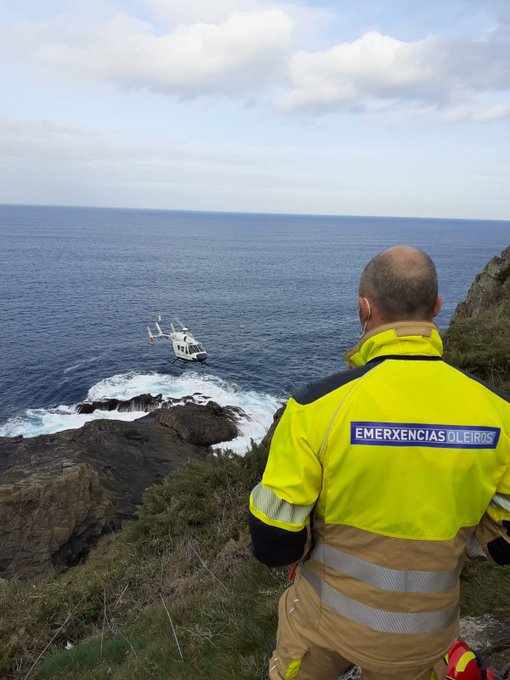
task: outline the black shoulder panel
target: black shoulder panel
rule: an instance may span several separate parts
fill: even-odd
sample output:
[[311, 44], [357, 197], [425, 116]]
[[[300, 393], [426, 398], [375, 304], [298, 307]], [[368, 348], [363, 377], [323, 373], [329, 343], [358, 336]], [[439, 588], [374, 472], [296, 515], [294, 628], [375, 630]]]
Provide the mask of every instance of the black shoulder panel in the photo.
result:
[[405, 361], [441, 361], [443, 360], [441, 356], [431, 355], [384, 355], [375, 358], [366, 363], [370, 363], [388, 359], [398, 360]]
[[447, 364], [452, 368], [463, 374], [474, 381], [480, 384], [491, 392], [495, 394], [504, 400], [510, 403], [510, 399], [509, 395], [496, 388], [490, 384], [482, 380], [466, 371], [463, 370], [450, 364]]
[[293, 396], [294, 400], [302, 405], [309, 404], [344, 385], [359, 378], [374, 368], [378, 363], [371, 363], [364, 366], [346, 370], [336, 373], [330, 376], [310, 384], [299, 390]]
[[306, 527], [298, 532], [292, 532], [276, 527], [268, 525], [258, 519], [250, 511], [248, 519], [249, 527], [252, 539], [252, 552], [255, 558], [264, 564], [271, 567], [280, 566], [294, 563], [302, 557], [305, 548], [307, 537], [307, 531]]

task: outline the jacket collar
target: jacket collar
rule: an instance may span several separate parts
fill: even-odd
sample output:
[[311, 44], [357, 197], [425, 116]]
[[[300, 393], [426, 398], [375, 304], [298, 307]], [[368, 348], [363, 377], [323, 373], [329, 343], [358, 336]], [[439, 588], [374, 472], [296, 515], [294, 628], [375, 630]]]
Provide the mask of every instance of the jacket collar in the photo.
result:
[[344, 356], [350, 367], [361, 366], [376, 358], [391, 355], [400, 355], [438, 357], [442, 356], [443, 347], [438, 328], [434, 324], [429, 322], [402, 321], [380, 326], [363, 336], [355, 347], [346, 352]]

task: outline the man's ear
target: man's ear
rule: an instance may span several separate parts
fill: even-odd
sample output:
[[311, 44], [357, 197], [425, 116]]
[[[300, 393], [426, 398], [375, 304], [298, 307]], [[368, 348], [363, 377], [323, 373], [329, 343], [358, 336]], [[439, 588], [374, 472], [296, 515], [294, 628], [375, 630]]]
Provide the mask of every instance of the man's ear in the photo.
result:
[[441, 309], [442, 305], [442, 298], [439, 294], [437, 297], [437, 298], [433, 313], [433, 317], [436, 317], [439, 313]]
[[360, 318], [365, 319], [369, 317], [371, 311], [370, 308], [367, 298], [359, 296], [358, 301], [359, 308], [360, 312]]

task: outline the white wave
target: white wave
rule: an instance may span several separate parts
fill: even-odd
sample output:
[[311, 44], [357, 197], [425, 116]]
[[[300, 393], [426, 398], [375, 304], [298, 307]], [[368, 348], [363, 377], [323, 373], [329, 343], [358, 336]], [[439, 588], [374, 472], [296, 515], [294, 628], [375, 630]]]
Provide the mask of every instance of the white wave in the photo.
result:
[[121, 412], [95, 411], [91, 414], [78, 414], [73, 407], [63, 405], [49, 409], [28, 409], [24, 416], [9, 419], [0, 429], [0, 436], [11, 437], [22, 435], [26, 437], [33, 437], [45, 434], [50, 434], [69, 429], [75, 429], [81, 427], [88, 421], [102, 419], [112, 419], [130, 421], [143, 416], [144, 412], [131, 412], [127, 413]]
[[64, 369], [62, 373], [67, 374], [73, 372], [84, 366], [88, 365], [97, 361], [100, 357], [100, 354], [81, 361]]
[[[271, 395], [254, 391], [244, 390], [237, 385], [212, 375], [188, 371], [179, 377], [156, 373], [131, 373], [114, 375], [99, 382], [90, 388], [86, 401], [97, 401], [113, 398], [124, 400], [146, 393], [154, 396], [161, 394], [166, 398], [178, 400], [191, 395], [198, 404], [212, 400], [223, 406], [229, 405], [239, 407], [245, 412], [246, 417], [241, 418], [238, 424], [241, 435], [232, 441], [219, 444], [215, 448], [228, 448], [238, 453], [244, 453], [250, 445], [250, 440], [260, 441], [271, 425], [274, 413], [281, 403], [277, 398]], [[62, 405], [51, 409], [28, 409], [24, 416], [9, 419], [0, 429], [0, 436], [12, 437], [19, 435], [30, 437], [80, 427], [90, 420], [109, 419], [129, 421], [140, 417], [145, 414], [138, 412], [95, 411], [91, 414], [77, 414], [75, 406]]]

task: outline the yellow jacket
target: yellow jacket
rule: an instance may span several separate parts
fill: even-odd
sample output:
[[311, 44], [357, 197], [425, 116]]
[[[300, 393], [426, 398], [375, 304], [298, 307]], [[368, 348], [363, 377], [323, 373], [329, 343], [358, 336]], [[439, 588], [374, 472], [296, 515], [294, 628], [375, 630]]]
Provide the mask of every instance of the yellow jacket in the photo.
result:
[[[319, 602], [326, 643], [361, 665], [426, 663], [439, 657], [455, 637], [458, 619], [458, 578], [467, 542], [475, 529], [489, 554], [500, 563], [510, 563], [510, 403], [490, 387], [441, 361], [442, 342], [434, 324], [403, 322], [377, 328], [346, 356], [354, 368], [310, 385], [290, 399], [274, 435], [267, 464], [261, 483], [253, 490], [250, 500], [250, 523], [255, 556], [269, 564], [287, 563], [301, 556], [313, 523], [313, 550], [299, 572], [296, 585], [303, 597]], [[410, 643], [402, 646], [402, 635]]]

